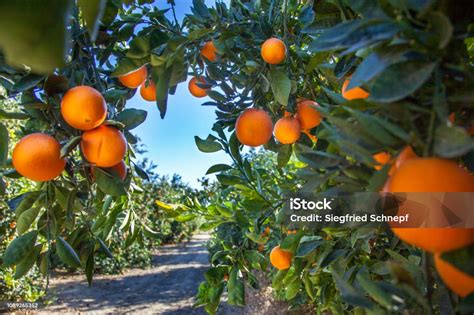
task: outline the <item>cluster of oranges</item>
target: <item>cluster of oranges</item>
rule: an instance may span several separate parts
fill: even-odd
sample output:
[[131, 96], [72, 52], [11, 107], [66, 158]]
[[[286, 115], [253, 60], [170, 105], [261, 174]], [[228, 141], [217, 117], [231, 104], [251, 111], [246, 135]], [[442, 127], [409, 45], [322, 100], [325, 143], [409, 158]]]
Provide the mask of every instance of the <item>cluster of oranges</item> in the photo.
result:
[[151, 80], [147, 81], [148, 73], [146, 66], [145, 65], [137, 69], [126, 74], [119, 76], [119, 81], [125, 86], [131, 89], [134, 89], [140, 87], [140, 94], [144, 100], [149, 101], [156, 101], [156, 84]]
[[[101, 94], [93, 88], [88, 86], [77, 86], [67, 91], [61, 100], [61, 114], [64, 120], [69, 126], [82, 131], [80, 146], [84, 158], [89, 162], [99, 167], [108, 168], [111, 172], [116, 173], [123, 179], [126, 175], [126, 168], [123, 159], [127, 150], [127, 142], [121, 131], [104, 123], [107, 116], [107, 108], [105, 100]], [[16, 145], [13, 151], [12, 158], [13, 165], [18, 172], [25, 177], [37, 181], [49, 181], [60, 175], [66, 166], [66, 159], [61, 156], [61, 145], [53, 136], [41, 133], [33, 133], [22, 138]]]
[[[428, 192], [474, 192], [474, 179], [468, 171], [452, 161], [439, 158], [424, 158], [418, 157], [411, 147], [407, 145], [393, 161], [389, 153], [383, 152], [374, 155], [374, 159], [379, 163], [375, 168], [380, 169], [383, 164], [392, 163], [389, 172], [389, 176], [383, 188], [384, 192], [398, 193], [411, 192], [415, 193]], [[465, 297], [474, 291], [474, 278], [464, 273], [449, 263], [441, 259], [440, 254], [459, 249], [474, 244], [474, 229], [464, 228], [430, 227], [412, 227], [408, 228], [392, 227], [392, 231], [403, 241], [433, 254], [435, 258], [435, 266], [439, 274], [447, 286], [460, 296]], [[442, 205], [430, 207], [432, 217], [442, 217]], [[404, 208], [403, 212], [407, 210], [411, 217], [416, 218], [420, 209]], [[454, 212], [462, 209], [449, 209]]]

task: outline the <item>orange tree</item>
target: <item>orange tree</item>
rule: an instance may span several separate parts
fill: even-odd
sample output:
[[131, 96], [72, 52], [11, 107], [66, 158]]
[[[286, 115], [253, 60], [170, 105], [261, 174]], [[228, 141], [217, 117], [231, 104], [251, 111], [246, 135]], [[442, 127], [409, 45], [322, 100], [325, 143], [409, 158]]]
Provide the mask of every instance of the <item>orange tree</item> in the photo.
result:
[[[473, 168], [472, 113], [472, 47], [471, 2], [425, 1], [360, 1], [232, 0], [229, 6], [219, 1], [210, 9], [200, 0], [193, 0], [192, 14], [186, 16], [182, 24], [167, 19], [164, 11], [139, 1], [99, 1], [100, 5], [87, 5], [88, 1], [78, 1], [78, 7], [66, 1], [37, 7], [20, 1], [0, 7], [0, 43], [7, 65], [16, 66], [29, 65], [23, 70], [2, 67], [2, 82], [12, 97], [21, 93], [21, 102], [29, 118], [24, 130], [47, 130], [64, 143], [59, 158], [67, 157], [66, 171], [60, 180], [48, 181], [11, 204], [20, 215], [33, 208], [40, 224], [11, 243], [4, 256], [4, 264], [25, 270], [26, 254], [39, 256], [39, 266], [48, 266], [48, 257], [55, 253], [72, 265], [85, 267], [89, 280], [95, 250], [108, 251], [103, 242], [117, 218], [133, 209], [124, 196], [110, 197], [139, 190], [130, 175], [122, 182], [112, 175], [114, 171], [95, 167], [94, 178], [89, 174], [89, 165], [108, 167], [119, 160], [100, 155], [99, 141], [110, 135], [122, 146], [119, 128], [130, 144], [136, 141], [129, 130], [145, 119], [145, 112], [123, 108], [134, 88], [142, 85], [144, 99], [154, 99], [163, 118], [166, 112], [168, 97], [190, 73], [189, 92], [197, 97], [209, 96], [212, 100], [202, 105], [216, 107], [217, 121], [207, 139], [195, 138], [201, 152], [226, 151], [235, 163], [214, 165], [207, 173], [215, 173], [223, 190], [211, 197], [209, 205], [192, 200], [174, 204], [157, 203], [169, 215], [181, 221], [198, 214], [208, 220], [201, 228], [215, 230], [213, 264], [199, 290], [198, 302], [214, 313], [226, 288], [231, 304], [244, 305], [245, 284], [258, 285], [252, 270], [261, 268], [270, 276], [278, 297], [287, 300], [292, 307], [309, 306], [320, 312], [464, 312], [472, 311], [472, 273], [471, 256], [472, 231], [460, 231], [450, 246], [440, 251], [397, 234], [408, 243], [401, 242], [387, 229], [302, 229], [294, 233], [281, 224], [282, 197], [294, 191], [327, 192], [379, 191], [474, 191], [469, 171]], [[104, 96], [108, 114], [99, 131], [84, 131], [85, 141], [78, 150], [80, 132], [68, 127], [67, 118], [60, 115], [60, 98], [67, 88], [82, 85], [92, 86]], [[443, 182], [455, 164], [463, 168], [455, 171], [465, 184], [455, 185], [405, 186], [403, 176], [416, 161], [429, 171], [434, 181]], [[132, 241], [154, 232], [134, 214], [125, 226]], [[409, 244], [435, 253], [439, 275], [459, 297], [447, 294], [437, 273], [432, 272], [431, 256]], [[244, 146], [262, 146], [275, 154], [242, 154]], [[414, 230], [411, 236], [433, 233], [439, 239], [445, 231]], [[10, 167], [4, 144], [0, 155], [3, 166]], [[45, 36], [34, 57], [30, 53], [40, 35]], [[448, 165], [436, 176], [431, 166], [435, 155], [435, 165]], [[47, 22], [37, 16], [42, 12], [58, 17]], [[70, 50], [63, 45], [68, 33], [74, 40]], [[126, 163], [133, 162], [133, 152], [128, 145]], [[3, 176], [17, 176], [14, 171], [7, 170]], [[269, 260], [278, 270], [266, 268]], [[94, 111], [93, 116], [100, 121], [103, 116]], [[175, 1], [168, 0], [173, 14]], [[48, 33], [34, 33], [47, 27]], [[54, 75], [42, 76], [58, 68]], [[138, 167], [133, 172], [145, 176]]]

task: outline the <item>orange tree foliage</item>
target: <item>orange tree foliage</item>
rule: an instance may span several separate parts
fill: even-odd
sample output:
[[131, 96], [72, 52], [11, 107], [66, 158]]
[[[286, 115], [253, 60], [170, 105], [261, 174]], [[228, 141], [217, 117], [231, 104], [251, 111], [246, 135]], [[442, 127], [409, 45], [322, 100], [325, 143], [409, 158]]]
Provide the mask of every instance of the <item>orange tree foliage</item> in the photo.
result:
[[[139, 2], [111, 0], [100, 8], [59, 5], [49, 9], [58, 17], [43, 38], [52, 44], [34, 58], [30, 58], [31, 35], [17, 45], [10, 32], [13, 18], [21, 13], [32, 17], [24, 27], [18, 27], [19, 35], [30, 27], [42, 27], [31, 5], [21, 11], [17, 5], [0, 5], [0, 18], [0, 45], [9, 66], [4, 66], [0, 78], [11, 97], [19, 97], [24, 108], [22, 113], [6, 113], [27, 118], [25, 133], [31, 130], [47, 131], [64, 143], [62, 153], [68, 158], [67, 171], [60, 179], [43, 184], [10, 204], [20, 215], [29, 208], [42, 210], [43, 216], [30, 216], [40, 224], [26, 226], [25, 233], [12, 243], [16, 259], [8, 258], [10, 265], [22, 266], [27, 251], [45, 261], [54, 251], [69, 264], [85, 268], [89, 279], [94, 252], [106, 249], [103, 241], [118, 216], [131, 207], [125, 196], [138, 189], [130, 175], [124, 184], [98, 169], [96, 183], [92, 183], [87, 173], [89, 167], [76, 148], [81, 135], [63, 124], [58, 110], [59, 100], [66, 89], [79, 85], [92, 85], [103, 94], [109, 107], [108, 124], [122, 129], [129, 143], [137, 141], [129, 131], [145, 119], [146, 113], [123, 107], [134, 91], [120, 85], [118, 78], [145, 65], [156, 88], [156, 105], [165, 118], [168, 97], [189, 76], [201, 78], [192, 87], [202, 89], [212, 100], [202, 105], [215, 106], [217, 119], [212, 132], [206, 139], [196, 138], [197, 147], [206, 154], [223, 150], [233, 159], [232, 165], [218, 164], [209, 169], [208, 174], [215, 173], [221, 189], [205, 205], [193, 200], [181, 204], [157, 203], [169, 216], [184, 221], [200, 214], [206, 221], [201, 228], [213, 231], [212, 265], [199, 289], [198, 301], [210, 314], [215, 312], [226, 289], [229, 303], [243, 306], [245, 285], [259, 286], [253, 270], [261, 270], [271, 278], [276, 297], [288, 301], [292, 308], [308, 305], [319, 312], [398, 312], [427, 313], [444, 310], [466, 312], [472, 311], [472, 295], [462, 300], [454, 296], [450, 300], [442, 283], [432, 269], [431, 256], [398, 240], [385, 227], [366, 229], [303, 229], [289, 234], [281, 219], [283, 197], [297, 191], [326, 192], [380, 191], [385, 185], [392, 164], [381, 165], [372, 157], [382, 151], [395, 158], [408, 145], [420, 156], [449, 159], [469, 170], [474, 169], [474, 143], [471, 137], [473, 90], [473, 24], [469, 14], [473, 9], [472, 1], [398, 0], [357, 1], [231, 0], [229, 6], [218, 0], [212, 9], [201, 0], [194, 0], [191, 14], [181, 23], [167, 19], [164, 10]], [[262, 146], [267, 152], [245, 154], [235, 132], [236, 119], [248, 108], [258, 108], [268, 113], [273, 123], [285, 115], [298, 117], [298, 102], [310, 99], [322, 118], [321, 122], [302, 132], [295, 144], [280, 144], [272, 138]], [[472, 278], [472, 249], [463, 248], [440, 255], [443, 259]], [[270, 250], [278, 245], [292, 256], [290, 268], [278, 271], [268, 266]], [[145, 222], [126, 223], [132, 241], [151, 233]], [[277, 38], [285, 44], [268, 45], [265, 55], [275, 55], [278, 62], [266, 63], [262, 58], [261, 45], [269, 38]], [[6, 166], [5, 176], [18, 176], [10, 168], [4, 144], [0, 151], [0, 162]], [[127, 161], [137, 175], [146, 176], [133, 162], [133, 149], [128, 149]], [[212, 40], [215, 59], [201, 49]], [[71, 47], [59, 45], [68, 34], [73, 38]], [[66, 17], [71, 14], [77, 18], [71, 26]], [[31, 69], [12, 69], [26, 63]], [[87, 32], [78, 24], [79, 20], [87, 25]], [[79, 213], [84, 224], [77, 228]], [[45, 12], [44, 4], [35, 11]], [[172, 11], [175, 0], [168, 0]]]

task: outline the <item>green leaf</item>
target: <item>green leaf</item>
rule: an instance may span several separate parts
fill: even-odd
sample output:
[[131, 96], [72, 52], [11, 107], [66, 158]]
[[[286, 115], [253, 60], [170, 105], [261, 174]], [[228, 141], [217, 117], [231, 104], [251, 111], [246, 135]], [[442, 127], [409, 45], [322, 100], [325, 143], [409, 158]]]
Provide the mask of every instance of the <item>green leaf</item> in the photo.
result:
[[35, 244], [37, 236], [37, 231], [32, 231], [25, 234], [14, 239], [9, 245], [5, 251], [3, 255], [3, 264], [6, 268], [19, 263], [29, 255], [34, 249]]
[[117, 77], [131, 72], [136, 70], [148, 62], [148, 60], [146, 59], [138, 59], [124, 58], [119, 61], [117, 66], [111, 75], [113, 77]]
[[375, 301], [383, 306], [388, 309], [392, 309], [395, 301], [391, 298], [391, 294], [388, 292], [381, 286], [378, 283], [371, 280], [366, 277], [360, 274], [357, 276], [357, 280], [360, 285]]
[[130, 108], [128, 108], [121, 112], [116, 116], [116, 120], [124, 124], [125, 125], [125, 129], [130, 130], [135, 128], [141, 124], [146, 120], [147, 115], [147, 111], [138, 109]]
[[7, 163], [8, 157], [8, 153], [9, 135], [8, 131], [4, 124], [0, 122], [0, 168], [5, 167]]
[[88, 30], [91, 40], [95, 41], [99, 28], [101, 19], [104, 13], [105, 8], [107, 1], [105, 0], [78, 0], [77, 3], [81, 11], [83, 20], [84, 20]]
[[303, 236], [301, 239], [296, 252], [296, 256], [299, 257], [306, 257], [322, 245], [324, 242], [320, 236]]
[[115, 258], [114, 257], [112, 253], [108, 247], [101, 238], [97, 238], [97, 240], [99, 243], [100, 247], [104, 253], [105, 253], [107, 257], [111, 258]]
[[220, 150], [222, 150], [222, 148], [221, 144], [210, 137], [204, 140], [200, 138], [197, 136], [195, 136], [195, 142], [198, 148], [201, 152], [207, 153], [211, 153], [216, 152]]
[[76, 268], [80, 267], [81, 263], [79, 257], [75, 251], [62, 237], [58, 236], [56, 238], [56, 251], [58, 255], [63, 262], [71, 267]]
[[67, 28], [70, 22], [71, 10], [73, 6], [73, 1], [69, 0], [34, 1], [24, 0], [18, 0], [16, 1], [4, 1], [0, 2], [0, 47], [2, 48], [7, 63], [17, 67], [21, 67], [25, 64], [31, 67], [34, 72], [39, 73], [52, 73], [54, 69], [63, 67], [65, 63], [66, 55], [69, 50], [69, 41]]
[[172, 68], [166, 68], [163, 66], [158, 67], [153, 67], [152, 73], [153, 79], [156, 83], [156, 103], [159, 110], [161, 118], [164, 118], [166, 113], [167, 108], [167, 104], [168, 94], [170, 86], [170, 80], [172, 72]]
[[218, 174], [216, 176], [219, 182], [223, 185], [230, 186], [238, 184], [244, 185], [247, 183], [241, 178], [236, 176], [223, 174]]
[[474, 149], [474, 139], [470, 137], [464, 129], [460, 127], [455, 127], [441, 126], [436, 129], [434, 139], [434, 153], [440, 157], [449, 158], [454, 158], [462, 156], [466, 154], [470, 151]]
[[278, 149], [277, 160], [277, 164], [278, 168], [283, 168], [289, 161], [291, 157], [293, 150], [291, 145], [283, 145]]
[[290, 94], [291, 88], [291, 82], [286, 73], [276, 68], [270, 68], [270, 84], [276, 101], [282, 105], [286, 106], [288, 103], [288, 99]]
[[32, 268], [35, 263], [37, 258], [40, 253], [43, 246], [40, 244], [36, 246], [35, 246], [34, 250], [31, 251], [27, 257], [26, 257], [20, 262], [16, 265], [14, 279], [19, 279], [28, 273], [28, 271]]
[[400, 64], [395, 64], [387, 68], [374, 82], [370, 90], [369, 100], [388, 103], [400, 100], [410, 95], [420, 88], [428, 79], [436, 66], [436, 63], [428, 63], [417, 61], [410, 61]]
[[300, 280], [298, 278], [287, 284], [285, 295], [286, 300], [290, 300], [292, 299], [298, 294], [301, 284]]
[[207, 175], [218, 172], [221, 172], [227, 170], [232, 169], [232, 167], [226, 164], [217, 164], [212, 166], [207, 170], [206, 175]]
[[26, 232], [37, 217], [41, 208], [39, 207], [33, 207], [21, 213], [21, 214], [18, 219], [16, 229], [17, 227], [17, 230], [20, 235]]
[[69, 140], [66, 145], [65, 145], [61, 148], [60, 155], [61, 158], [64, 158], [81, 142], [82, 138], [81, 136], [76, 136]]
[[336, 285], [344, 301], [352, 305], [359, 306], [366, 308], [371, 308], [374, 304], [367, 298], [338, 275], [338, 273], [333, 270], [332, 275]]
[[235, 267], [231, 270], [229, 277], [228, 286], [227, 284], [228, 294], [228, 303], [231, 305], [245, 306], [245, 297], [244, 284], [243, 279], [238, 277], [239, 269]]
[[313, 168], [318, 169], [328, 168], [338, 166], [343, 160], [339, 156], [331, 154], [326, 152], [318, 151], [312, 149], [307, 146], [300, 144], [296, 144], [295, 149], [295, 154], [298, 159], [302, 162]]
[[22, 112], [11, 112], [0, 109], [0, 118], [7, 119], [25, 120], [30, 118], [31, 117], [27, 114]]
[[127, 193], [126, 184], [119, 178], [115, 176], [110, 175], [105, 171], [101, 169], [96, 167], [94, 169], [94, 173], [98, 187], [100, 190], [109, 195], [115, 196], [126, 195]]
[[87, 258], [85, 270], [86, 276], [89, 286], [90, 288], [92, 285], [93, 278], [94, 272], [94, 268], [95, 262], [94, 257], [94, 253], [93, 250]]
[[16, 92], [22, 92], [32, 88], [38, 85], [45, 77], [41, 75], [31, 74], [27, 74], [29, 75], [24, 76], [13, 85], [12, 90]]

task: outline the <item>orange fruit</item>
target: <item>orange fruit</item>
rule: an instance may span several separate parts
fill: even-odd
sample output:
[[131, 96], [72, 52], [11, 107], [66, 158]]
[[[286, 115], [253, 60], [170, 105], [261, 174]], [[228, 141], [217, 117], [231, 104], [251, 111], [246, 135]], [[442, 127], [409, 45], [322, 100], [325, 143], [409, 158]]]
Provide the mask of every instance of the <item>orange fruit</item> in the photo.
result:
[[301, 129], [305, 130], [309, 130], [317, 126], [321, 123], [321, 115], [316, 108], [320, 105], [318, 103], [310, 100], [303, 100], [297, 104], [296, 117], [300, 123]]
[[203, 46], [201, 50], [201, 56], [212, 62], [215, 62], [217, 59], [217, 50], [213, 42], [214, 41], [207, 41]]
[[15, 229], [16, 227], [16, 222], [14, 221], [9, 224], [10, 229]]
[[189, 81], [188, 86], [188, 88], [191, 94], [196, 97], [201, 98], [207, 96], [207, 93], [208, 89], [204, 89], [198, 86], [196, 83], [199, 79], [199, 83], [206, 83], [206, 82], [203, 78], [199, 77], [194, 77]]
[[391, 159], [391, 155], [389, 153], [385, 152], [380, 152], [378, 153], [373, 155], [373, 158], [376, 162], [378, 164], [373, 167], [377, 170], [381, 170], [385, 164], [389, 163]]
[[296, 142], [300, 137], [301, 131], [301, 127], [299, 122], [296, 118], [290, 117], [284, 117], [279, 119], [276, 123], [274, 127], [274, 134], [276, 138], [280, 143], [285, 144], [292, 144]]
[[450, 123], [452, 124], [456, 123], [455, 122], [456, 115], [455, 112], [451, 112], [448, 117], [448, 121], [452, 122]]
[[297, 234], [297, 230], [296, 229], [294, 230], [289, 230], [287, 231], [287, 235], [293, 234]]
[[258, 248], [258, 252], [263, 252], [264, 250], [264, 245], [263, 244], [259, 244]]
[[269, 226], [265, 227], [264, 232], [262, 234], [265, 236], [269, 235], [270, 231], [271, 231], [269, 227], [267, 227]]
[[147, 69], [145, 65], [135, 70], [123, 75], [119, 76], [119, 81], [125, 86], [129, 88], [134, 89], [138, 87], [146, 80], [147, 76]]
[[343, 84], [342, 91], [342, 96], [347, 100], [361, 99], [365, 99], [368, 98], [370, 94], [366, 91], [359, 87], [355, 87], [347, 91], [347, 87], [351, 81], [348, 77], [344, 82]]
[[283, 41], [277, 38], [270, 38], [263, 43], [261, 47], [261, 55], [264, 61], [270, 64], [278, 64], [282, 63], [285, 59], [286, 55], [286, 46]]
[[280, 270], [284, 270], [289, 268], [291, 264], [291, 262], [293, 255], [288, 251], [281, 249], [280, 246], [275, 246], [272, 250], [270, 254], [270, 261], [273, 266], [277, 269]]
[[[404, 162], [395, 172], [391, 177], [388, 189], [391, 193], [404, 192], [474, 192], [474, 179], [469, 172], [464, 169], [459, 167], [456, 163], [448, 160], [437, 158], [413, 158]], [[443, 252], [458, 249], [474, 243], [474, 229], [460, 228], [447, 228], [427, 227], [425, 228], [392, 228], [393, 231], [401, 240], [430, 252]], [[441, 213], [441, 208], [432, 207], [429, 211], [435, 211]], [[417, 213], [413, 212], [415, 218]]]
[[85, 158], [91, 163], [92, 163], [99, 167], [112, 167], [121, 162], [127, 151], [127, 143], [125, 138], [121, 132], [116, 128], [104, 125], [102, 125], [97, 128], [83, 132], [82, 139], [80, 145]]
[[474, 277], [470, 276], [471, 275], [465, 273], [454, 266], [440, 257], [440, 253], [434, 256], [435, 260], [435, 266], [438, 273], [445, 284], [445, 285], [458, 295], [462, 297], [465, 297], [474, 292]]
[[14, 168], [23, 176], [35, 181], [48, 181], [53, 179], [60, 175], [64, 169], [67, 160], [60, 158], [60, 153], [61, 147], [58, 141], [54, 138], [52, 136], [40, 133], [33, 133], [22, 138], [15, 146], [12, 155], [12, 160]]
[[237, 119], [235, 127], [236, 131], [236, 135], [239, 141], [243, 144], [249, 146], [256, 147], [265, 144], [270, 140], [272, 136], [273, 124], [269, 114], [265, 111], [261, 109], [254, 108], [250, 108], [243, 111]]
[[88, 86], [77, 86], [67, 91], [61, 102], [61, 114], [65, 121], [73, 128], [81, 130], [91, 130], [101, 125], [106, 118], [107, 114], [107, 107], [104, 97], [95, 89]]
[[224, 281], [228, 281], [229, 280], [229, 276], [226, 272], [226, 274], [224, 274], [223, 279]]
[[156, 85], [151, 79], [148, 83], [148, 85], [146, 85], [146, 82], [143, 82], [140, 87], [140, 94], [144, 100], [149, 101], [156, 101]]

